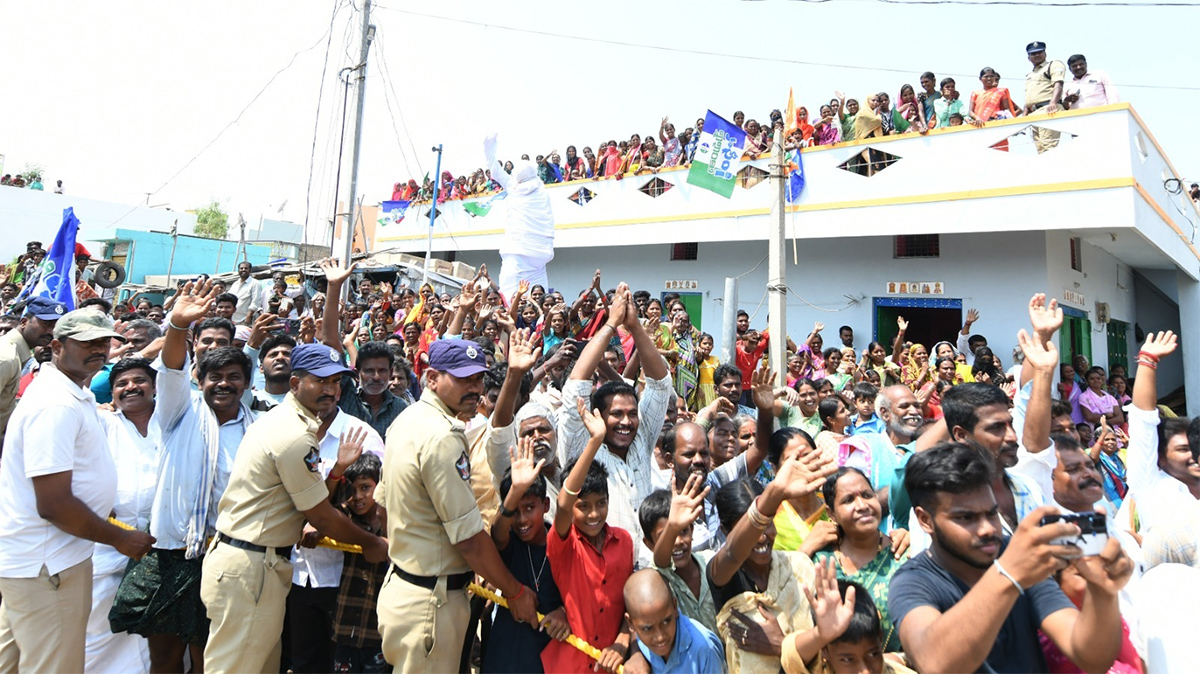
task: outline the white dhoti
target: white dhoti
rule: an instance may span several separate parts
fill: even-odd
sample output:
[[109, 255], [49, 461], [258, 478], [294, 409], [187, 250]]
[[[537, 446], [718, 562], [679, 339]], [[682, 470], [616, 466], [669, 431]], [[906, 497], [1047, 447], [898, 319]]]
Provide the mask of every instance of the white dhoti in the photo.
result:
[[[103, 573], [100, 566], [94, 566], [97, 572], [93, 577], [92, 607], [87, 626], [85, 654], [85, 673], [90, 674], [110, 673], [115, 674], [135, 674], [148, 672], [150, 664], [147, 639], [139, 635], [125, 633], [115, 634], [111, 631], [108, 615], [123, 575], [123, 568], [115, 572]], [[97, 546], [98, 550], [107, 546]]]
[[530, 286], [541, 285], [544, 289], [549, 287], [546, 265], [547, 261], [543, 258], [536, 258], [519, 254], [502, 254], [502, 265], [498, 281], [501, 292], [506, 299], [511, 299], [514, 295], [520, 281], [526, 281]]
[[546, 267], [554, 257], [554, 217], [550, 200], [533, 164], [527, 160], [515, 162], [512, 174], [506, 173], [496, 158], [496, 139], [494, 135], [485, 138], [485, 157], [492, 176], [505, 190], [504, 200], [498, 202], [503, 218], [505, 237], [499, 250], [503, 262], [499, 279], [500, 291], [505, 298], [510, 300], [515, 294], [519, 281], [526, 281], [531, 285], [549, 286]]

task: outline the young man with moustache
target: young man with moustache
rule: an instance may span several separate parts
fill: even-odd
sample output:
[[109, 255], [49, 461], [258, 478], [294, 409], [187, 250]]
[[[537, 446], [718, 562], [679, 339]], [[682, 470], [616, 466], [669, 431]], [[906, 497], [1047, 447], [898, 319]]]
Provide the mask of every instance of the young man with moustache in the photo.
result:
[[[251, 360], [239, 349], [221, 344], [228, 331], [221, 327], [204, 327], [222, 319], [205, 319], [217, 294], [210, 281], [186, 283], [179, 292], [169, 320], [161, 354], [153, 366], [156, 372], [156, 419], [162, 435], [162, 450], [150, 520], [150, 531], [158, 541], [156, 547], [136, 565], [126, 571], [109, 616], [113, 631], [126, 631], [148, 637], [152, 671], [183, 671], [184, 651], [190, 646], [192, 661], [199, 662], [208, 633], [208, 619], [199, 593], [202, 563], [209, 539], [214, 535], [219, 502], [225, 490], [240, 442], [256, 416], [242, 400], [251, 378]], [[202, 353], [195, 369], [200, 390], [193, 390], [186, 336], [189, 326], [199, 321], [197, 351]]]
[[256, 412], [268, 411], [282, 402], [289, 391], [289, 382], [292, 370], [291, 356], [296, 344], [295, 339], [285, 334], [276, 334], [267, 338], [262, 344], [260, 351], [259, 366], [264, 378], [264, 389], [256, 389], [252, 392], [253, 398], [251, 409]]
[[13, 416], [4, 443], [4, 459], [0, 466], [0, 590], [0, 671], [77, 672], [84, 670], [87, 620], [91, 606], [93, 555], [96, 541], [113, 546], [124, 555], [138, 560], [149, 550], [155, 539], [143, 531], [127, 531], [105, 521], [116, 499], [116, 471], [99, 414], [87, 382], [107, 361], [111, 338], [122, 339], [107, 316], [87, 309], [66, 313], [57, 320], [50, 345], [54, 356], [28, 388]]
[[[150, 360], [138, 357], [120, 359], [113, 364], [108, 378], [114, 412], [101, 411], [100, 417], [105, 427], [109, 447], [116, 469], [117, 497], [112, 509], [112, 516], [138, 531], [148, 531], [152, 506], [155, 495], [162, 441], [161, 430], [155, 417], [156, 373]], [[112, 546], [98, 544], [93, 560], [92, 608], [88, 623], [85, 672], [119, 672], [148, 671], [150, 660], [147, 640], [140, 635], [113, 632], [108, 617], [129, 560]]]
[[[1081, 556], [1078, 546], [1057, 544], [1056, 540], [1078, 536], [1079, 527], [1066, 521], [1041, 524], [1042, 518], [1059, 513], [1057, 506], [1039, 506], [1022, 518], [1010, 537], [1003, 530], [999, 505], [993, 491], [993, 464], [974, 447], [960, 443], [943, 443], [911, 458], [905, 480], [920, 526], [932, 539], [931, 547], [900, 568], [890, 582], [888, 605], [907, 656], [916, 671], [1049, 672], [1038, 635], [1040, 629], [1081, 671], [1108, 671], [1122, 646], [1122, 627], [1117, 595], [1132, 575], [1133, 565], [1116, 540], [1109, 540], [1099, 555]], [[1071, 563], [1087, 583], [1082, 608], [1077, 609], [1053, 580], [1053, 574]]]

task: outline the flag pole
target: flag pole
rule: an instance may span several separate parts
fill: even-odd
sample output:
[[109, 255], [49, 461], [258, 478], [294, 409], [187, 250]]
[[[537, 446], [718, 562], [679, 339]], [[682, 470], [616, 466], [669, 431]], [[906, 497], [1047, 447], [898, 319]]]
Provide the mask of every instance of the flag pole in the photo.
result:
[[436, 207], [438, 196], [441, 176], [440, 167], [442, 156], [442, 150], [443, 146], [440, 144], [431, 149], [437, 154], [433, 194], [430, 209], [430, 221], [427, 236], [427, 246], [421, 286], [422, 288], [427, 283], [432, 255], [432, 240], [433, 230], [437, 212]]
[[768, 261], [769, 326], [771, 337], [769, 344], [769, 362], [779, 381], [783, 383], [786, 370], [786, 346], [787, 342], [786, 295], [787, 289], [785, 275], [786, 258], [784, 245], [786, 216], [787, 161], [784, 150], [782, 130], [775, 130], [771, 152], [771, 176], [775, 187], [771, 207]]

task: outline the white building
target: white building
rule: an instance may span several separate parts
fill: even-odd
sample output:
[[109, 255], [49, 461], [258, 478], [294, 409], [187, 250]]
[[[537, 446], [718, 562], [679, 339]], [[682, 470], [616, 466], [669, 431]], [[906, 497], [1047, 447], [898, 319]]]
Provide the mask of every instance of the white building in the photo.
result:
[[[825, 343], [836, 344], [838, 326], [851, 325], [860, 351], [872, 338], [891, 344], [897, 314], [910, 320], [909, 338], [927, 344], [955, 337], [968, 307], [983, 315], [975, 327], [1008, 366], [1018, 330], [1028, 326], [1026, 302], [1037, 291], [1056, 298], [1068, 315], [1060, 346], [1064, 359], [1081, 352], [1097, 365], [1133, 362], [1141, 333], [1197, 324], [1200, 303], [1200, 255], [1194, 241], [1200, 216], [1166, 155], [1129, 103], [991, 123], [984, 128], [962, 127], [807, 149], [803, 154], [808, 186], [788, 214], [788, 333], [799, 342], [817, 320], [826, 324]], [[767, 238], [772, 187], [762, 179], [769, 160], [762, 158], [742, 169], [743, 182], [729, 200], [686, 184], [686, 170], [666, 169], [659, 174], [548, 186], [556, 217], [556, 257], [549, 269], [550, 282], [569, 296], [588, 285], [596, 268], [602, 268], [606, 290], [621, 280], [657, 295], [679, 288], [698, 327], [719, 337], [725, 277], [740, 276], [739, 308], [750, 312], [754, 326], [766, 326]], [[501, 216], [471, 217], [459, 201], [440, 204], [432, 242], [436, 256], [498, 268]], [[1200, 331], [1182, 333], [1184, 355], [1158, 374], [1164, 394], [1188, 382], [1188, 408], [1200, 411]], [[428, 210], [423, 217], [413, 210], [398, 229], [380, 230], [378, 247], [424, 252]], [[885, 166], [868, 177], [845, 169], [869, 147], [882, 153]], [[1031, 124], [1061, 132], [1060, 145], [1038, 155], [1030, 133]]]

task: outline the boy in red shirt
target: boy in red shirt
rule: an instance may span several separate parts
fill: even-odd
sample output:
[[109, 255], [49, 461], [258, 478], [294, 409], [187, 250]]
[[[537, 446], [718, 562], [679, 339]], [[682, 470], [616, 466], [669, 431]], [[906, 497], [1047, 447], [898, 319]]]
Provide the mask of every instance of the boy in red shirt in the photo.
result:
[[739, 404], [749, 407], [754, 407], [751, 391], [753, 376], [758, 364], [769, 345], [769, 337], [768, 332], [764, 330], [761, 334], [753, 329], [747, 329], [738, 339], [736, 346], [736, 364], [742, 373], [743, 390]]
[[[607, 470], [593, 460], [604, 439], [607, 427], [598, 410], [588, 411], [582, 397], [577, 401], [579, 414], [590, 435], [587, 445], [577, 460], [567, 467], [568, 475], [559, 494], [552, 535], [547, 537], [547, 555], [553, 577], [562, 597], [571, 632], [602, 651], [598, 664], [601, 670], [615, 673], [630, 655], [631, 636], [624, 618], [624, 584], [633, 571], [634, 552], [632, 539], [624, 529], [607, 526], [608, 498]], [[541, 653], [545, 672], [584, 674], [593, 672], [595, 664], [589, 657], [565, 642], [551, 641]]]

